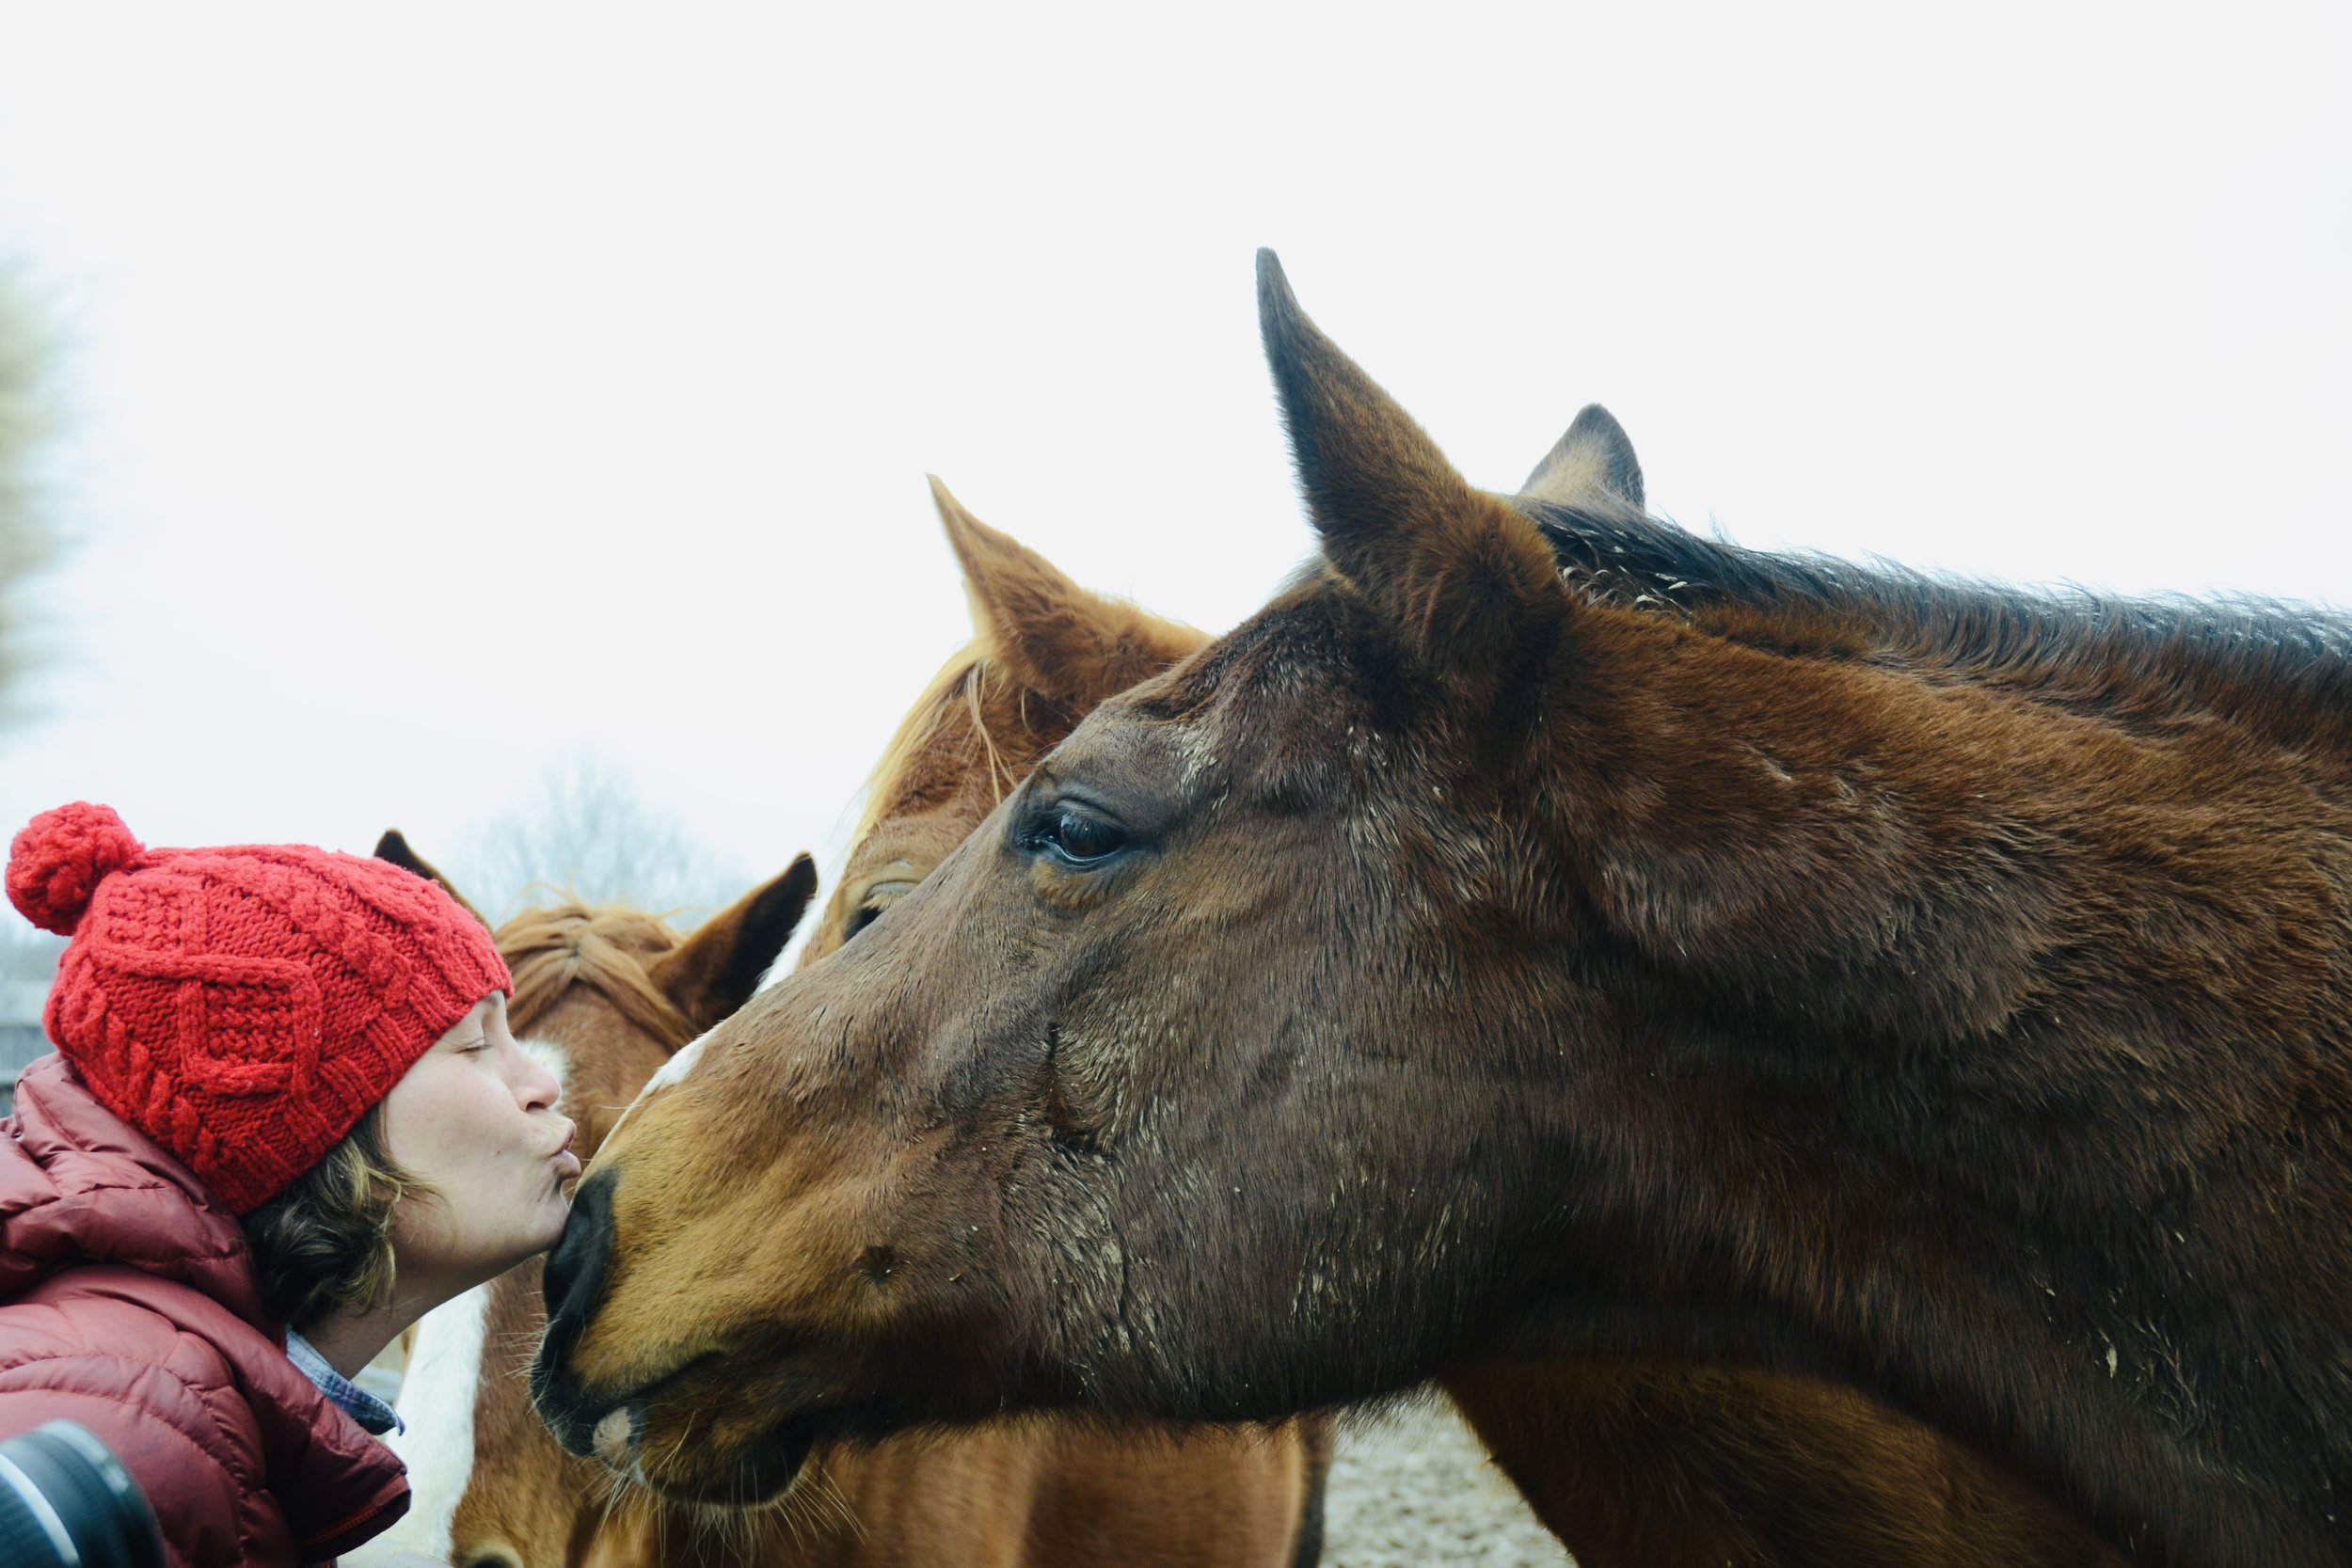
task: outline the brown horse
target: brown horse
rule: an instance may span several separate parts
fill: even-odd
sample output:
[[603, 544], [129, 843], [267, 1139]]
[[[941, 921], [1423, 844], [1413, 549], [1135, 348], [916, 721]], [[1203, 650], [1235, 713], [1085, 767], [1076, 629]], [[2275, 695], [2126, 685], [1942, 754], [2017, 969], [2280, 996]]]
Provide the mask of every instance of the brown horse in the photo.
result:
[[[427, 1320], [413, 1350], [400, 1404], [410, 1432], [392, 1440], [411, 1465], [414, 1502], [395, 1539], [437, 1559], [478, 1568], [643, 1568], [709, 1563], [710, 1568], [922, 1568], [948, 1562], [1030, 1568], [1100, 1563], [1298, 1568], [1316, 1560], [1327, 1437], [1320, 1428], [1108, 1434], [1094, 1425], [1029, 1418], [937, 1439], [824, 1452], [784, 1504], [743, 1515], [665, 1501], [562, 1450], [531, 1411], [523, 1374], [544, 1324], [537, 1264], [520, 1267]], [[520, 913], [496, 933], [516, 984], [510, 1014], [517, 1037], [559, 1073], [583, 1149], [596, 1148], [640, 1086], [675, 1049], [739, 1006], [785, 945], [815, 888], [814, 866], [807, 857], [682, 940], [660, 918], [621, 908], [564, 904]], [[397, 834], [388, 834], [377, 853], [440, 879]]]
[[[551, 1320], [533, 1382], [558, 1434], [682, 1489], [773, 1488], [820, 1438], [1037, 1404], [1188, 1418], [1265, 1417], [1404, 1386], [1445, 1366], [1529, 1356], [1736, 1366], [1843, 1381], [2013, 1465], [2129, 1558], [2152, 1563], [2352, 1563], [2334, 1483], [2352, 1485], [2352, 1148], [2342, 1012], [2352, 977], [2352, 635], [2341, 623], [2258, 609], [2054, 600], [1832, 566], [1664, 578], [1669, 615], [1563, 585], [1563, 551], [1529, 516], [1468, 486], [1411, 420], [1305, 319], [1269, 257], [1261, 264], [1263, 331], [1324, 561], [1233, 633], [1092, 712], [936, 871], [838, 954], [755, 997], [602, 1150], [548, 1273]], [[878, 1245], [895, 1260], [886, 1283], [856, 1267]]]
[[[1837, 1386], [1757, 1372], [1668, 1366], [1513, 1364], [1454, 1369], [1444, 1385], [1502, 1467], [1584, 1568], [1669, 1568], [1738, 1562], [1745, 1568], [2054, 1568], [2114, 1560], [2070, 1516], [1976, 1453]], [[1076, 585], [1047, 561], [974, 517], [934, 481], [943, 524], [964, 574], [977, 637], [946, 668], [902, 725], [869, 784], [859, 836], [819, 923], [802, 950], [803, 964], [836, 949], [919, 882], [1103, 699], [1174, 665], [1208, 639]], [[1521, 505], [1580, 508], [1645, 532], [1641, 471], [1628, 437], [1603, 409], [1584, 410], [1520, 494]]]

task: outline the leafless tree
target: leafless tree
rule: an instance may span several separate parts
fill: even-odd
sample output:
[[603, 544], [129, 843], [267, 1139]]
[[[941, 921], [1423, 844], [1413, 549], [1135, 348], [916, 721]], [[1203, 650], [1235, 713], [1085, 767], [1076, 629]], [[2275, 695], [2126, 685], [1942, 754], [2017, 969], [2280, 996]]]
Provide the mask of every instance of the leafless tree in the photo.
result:
[[627, 772], [595, 752], [581, 751], [548, 766], [527, 801], [484, 821], [441, 865], [494, 922], [533, 904], [550, 888], [591, 902], [622, 902], [672, 915], [676, 925], [688, 926], [750, 890], [754, 879], [646, 806]]
[[0, 725], [14, 714], [13, 692], [26, 658], [24, 631], [29, 618], [23, 606], [24, 579], [49, 558], [55, 542], [36, 469], [37, 453], [57, 424], [53, 379], [53, 340], [21, 268], [0, 262]]
[[12, 1109], [13, 1085], [22, 1068], [52, 1051], [41, 1023], [42, 1008], [65, 940], [35, 929], [16, 916], [12, 910], [0, 910], [0, 1117]]

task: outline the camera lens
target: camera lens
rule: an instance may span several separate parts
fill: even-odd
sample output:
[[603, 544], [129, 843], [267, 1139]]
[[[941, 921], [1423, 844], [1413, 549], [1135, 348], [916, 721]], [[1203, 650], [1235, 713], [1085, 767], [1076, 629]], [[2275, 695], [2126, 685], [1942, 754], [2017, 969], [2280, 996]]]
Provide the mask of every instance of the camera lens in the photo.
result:
[[164, 1568], [159, 1530], [146, 1497], [127, 1470], [95, 1436], [74, 1422], [56, 1420], [0, 1443], [0, 1563], [19, 1568]]

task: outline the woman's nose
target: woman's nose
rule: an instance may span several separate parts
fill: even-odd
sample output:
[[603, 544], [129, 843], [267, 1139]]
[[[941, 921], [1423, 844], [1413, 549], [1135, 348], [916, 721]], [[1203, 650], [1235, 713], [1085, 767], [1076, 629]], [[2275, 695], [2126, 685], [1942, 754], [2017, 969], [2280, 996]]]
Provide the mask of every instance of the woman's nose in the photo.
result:
[[530, 1057], [528, 1069], [516, 1085], [518, 1101], [526, 1111], [552, 1110], [561, 1099], [562, 1083], [555, 1073], [534, 1057]]

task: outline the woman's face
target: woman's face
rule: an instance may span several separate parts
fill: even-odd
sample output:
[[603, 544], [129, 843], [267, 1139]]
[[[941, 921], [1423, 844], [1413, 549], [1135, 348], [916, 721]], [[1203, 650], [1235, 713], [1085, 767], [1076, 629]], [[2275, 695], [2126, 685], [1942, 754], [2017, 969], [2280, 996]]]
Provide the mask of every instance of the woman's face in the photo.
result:
[[507, 1026], [503, 993], [494, 992], [483, 999], [416, 1062], [386, 1098], [383, 1129], [386, 1150], [397, 1164], [432, 1185], [437, 1196], [405, 1198], [395, 1212], [392, 1241], [402, 1281], [453, 1295], [552, 1246], [567, 1217], [569, 1186], [581, 1165], [570, 1149], [575, 1124], [554, 1109], [562, 1087], [552, 1073], [515, 1041]]

